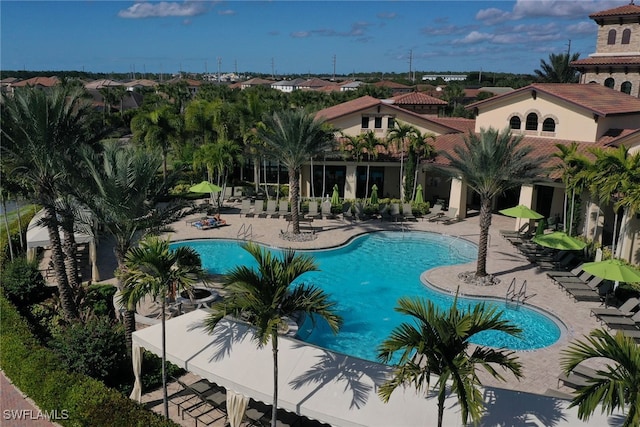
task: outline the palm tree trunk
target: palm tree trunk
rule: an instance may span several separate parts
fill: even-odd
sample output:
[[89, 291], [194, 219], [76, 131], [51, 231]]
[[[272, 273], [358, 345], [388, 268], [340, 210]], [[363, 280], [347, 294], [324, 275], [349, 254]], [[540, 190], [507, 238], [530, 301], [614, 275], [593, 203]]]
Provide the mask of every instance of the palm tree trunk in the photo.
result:
[[298, 171], [290, 168], [288, 171], [289, 175], [290, 182], [291, 208], [291, 222], [293, 227], [292, 234], [300, 234], [299, 217], [298, 203], [299, 197], [299, 178]]
[[571, 207], [571, 211], [569, 221], [569, 228], [568, 235], [570, 236], [572, 235], [573, 223], [574, 214], [575, 202], [575, 188], [573, 188], [572, 192]]
[[[400, 176], [400, 200], [404, 201], [404, 195], [403, 197], [404, 191], [404, 182], [403, 184], [404, 178], [404, 172], [403, 168], [404, 158], [404, 147], [401, 152]], [[404, 146], [404, 142], [403, 145]]]
[[324, 156], [323, 159], [323, 166], [322, 191], [321, 198], [324, 197], [326, 189], [325, 183], [326, 179], [326, 156]]
[[487, 275], [486, 268], [487, 255], [488, 235], [492, 219], [491, 212], [491, 206], [492, 200], [488, 198], [483, 198], [481, 201], [481, 207], [479, 220], [480, 226], [480, 233], [478, 245], [478, 255], [476, 273], [476, 277], [483, 277]]
[[58, 228], [58, 223], [55, 210], [52, 206], [44, 207], [46, 221], [52, 253], [51, 258], [56, 278], [59, 295], [64, 316], [69, 320], [75, 320], [79, 318], [78, 310], [74, 301], [72, 289], [70, 287], [66, 271], [61, 241]]
[[311, 157], [310, 160], [310, 172], [311, 192], [311, 196], [314, 201], [315, 199], [314, 178], [313, 161], [313, 157]]
[[438, 427], [442, 427], [443, 423], [444, 406], [445, 402], [446, 394], [446, 385], [442, 384], [438, 393], [438, 416], [437, 425]]
[[418, 154], [416, 161], [416, 167], [414, 172], [414, 176], [412, 194], [411, 200], [415, 200], [417, 188], [417, 181], [419, 169], [420, 160], [420, 156]]
[[163, 397], [164, 416], [166, 420], [169, 418], [168, 407], [168, 400], [166, 378], [166, 334], [165, 317], [166, 295], [162, 295], [162, 310], [161, 314], [162, 334], [162, 375]]
[[618, 220], [618, 210], [615, 210], [614, 220], [614, 224], [612, 240], [612, 247], [611, 254], [612, 252], [612, 257], [615, 257], [616, 250], [617, 244], [617, 237], [618, 232], [617, 228]]
[[77, 251], [77, 247], [73, 230], [71, 232], [65, 227], [63, 227], [63, 232], [64, 238], [63, 249], [65, 256], [65, 267], [70, 288], [76, 292], [81, 286], [81, 282], [79, 278], [78, 272]]
[[3, 214], [6, 231], [8, 247], [9, 247], [10, 257], [11, 261], [15, 260], [14, 259], [14, 254], [12, 241], [8, 219], [8, 214], [7, 210], [6, 201], [4, 194], [0, 193], [0, 196], [3, 210]]
[[366, 174], [367, 174], [366, 178], [365, 193], [365, 202], [367, 198], [368, 200], [368, 195], [369, 195], [368, 191], [369, 187], [370, 167], [370, 159], [367, 165], [367, 170]]
[[272, 342], [273, 362], [273, 376], [274, 374], [273, 381], [274, 384], [273, 393], [272, 414], [271, 419], [271, 427], [276, 427], [277, 419], [278, 385], [278, 342], [277, 325], [274, 332], [272, 330], [271, 337]]

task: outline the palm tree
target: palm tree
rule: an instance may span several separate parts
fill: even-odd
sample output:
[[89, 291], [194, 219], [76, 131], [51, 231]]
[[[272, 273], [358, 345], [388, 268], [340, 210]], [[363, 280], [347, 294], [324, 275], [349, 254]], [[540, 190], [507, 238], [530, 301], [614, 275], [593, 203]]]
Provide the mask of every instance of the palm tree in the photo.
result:
[[390, 337], [379, 346], [379, 359], [386, 363], [390, 362], [397, 352], [401, 352], [399, 361], [392, 378], [382, 385], [379, 390], [380, 397], [387, 402], [396, 388], [402, 385], [413, 384], [419, 392], [425, 387], [429, 387], [432, 375], [439, 376], [435, 386], [438, 396], [438, 427], [442, 426], [445, 400], [447, 391], [447, 383], [451, 381], [451, 391], [457, 394], [459, 404], [462, 410], [462, 423], [466, 425], [469, 415], [474, 423], [478, 422], [482, 414], [483, 404], [482, 396], [478, 388], [481, 384], [476, 372], [477, 365], [481, 366], [496, 379], [505, 380], [493, 365], [497, 365], [507, 371], [511, 371], [518, 380], [522, 377], [521, 365], [514, 356], [514, 352], [474, 345], [472, 352], [468, 351], [471, 345], [470, 340], [475, 334], [485, 331], [499, 331], [518, 337], [522, 330], [506, 320], [501, 319], [501, 313], [493, 306], [487, 307], [482, 303], [471, 309], [463, 312], [457, 308], [457, 294], [452, 307], [447, 311], [439, 310], [432, 301], [404, 297], [399, 300], [396, 311], [412, 317], [414, 322], [401, 324], [392, 331]]
[[640, 181], [640, 153], [630, 154], [626, 146], [622, 145], [615, 150], [598, 148], [590, 150], [596, 158], [593, 164], [593, 169], [589, 175], [591, 192], [596, 195], [601, 202], [607, 204], [612, 201], [615, 214], [612, 249], [612, 253], [616, 255], [616, 248], [622, 248], [620, 240], [624, 235], [625, 224], [617, 232], [618, 212], [622, 207], [624, 216], [628, 217], [639, 211], [640, 205], [637, 199], [637, 188]]
[[640, 426], [640, 347], [634, 342], [633, 338], [626, 337], [619, 331], [614, 337], [607, 331], [599, 329], [591, 332], [585, 341], [578, 340], [563, 351], [562, 368], [567, 375], [582, 362], [594, 359], [600, 361], [607, 360], [607, 366], [597, 371], [597, 376], [589, 380], [589, 385], [578, 388], [577, 392], [571, 403], [570, 407], [578, 406], [578, 417], [587, 421], [599, 405], [610, 414], [617, 409], [626, 410], [626, 417], [623, 427]]
[[400, 163], [400, 199], [405, 201], [404, 182], [404, 156], [406, 147], [412, 136], [416, 134], [417, 130], [415, 127], [407, 123], [403, 123], [399, 121], [396, 121], [393, 128], [388, 131], [387, 136], [387, 140], [391, 143], [401, 152]]
[[431, 133], [422, 134], [417, 128], [415, 134], [411, 136], [409, 148], [409, 160], [415, 159], [415, 166], [412, 165], [414, 172], [410, 182], [407, 182], [408, 186], [412, 188], [410, 200], [415, 199], [417, 184], [417, 179], [422, 158], [431, 159], [437, 154], [433, 145], [429, 144], [428, 140], [430, 139], [435, 141], [435, 135]]
[[283, 110], [266, 117], [264, 121], [265, 126], [258, 129], [259, 136], [265, 146], [265, 150], [273, 158], [277, 160], [288, 169], [290, 192], [292, 230], [294, 234], [300, 234], [299, 221], [299, 208], [298, 204], [300, 191], [300, 175], [302, 166], [310, 157], [321, 154], [331, 148], [334, 140], [333, 131], [326, 126], [322, 121], [316, 119], [302, 110]]
[[213, 142], [215, 138], [217, 120], [222, 102], [220, 101], [215, 102], [199, 99], [191, 101], [187, 104], [184, 115], [185, 125], [185, 130], [192, 133], [198, 140], [200, 144], [205, 144]]
[[578, 71], [570, 65], [570, 63], [579, 59], [581, 53], [575, 53], [571, 54], [567, 53], [553, 54], [553, 53], [549, 55], [549, 62], [547, 62], [543, 59], [540, 60], [540, 69], [534, 70], [535, 75], [538, 77], [539, 81], [547, 83], [578, 83]]
[[[555, 144], [559, 151], [552, 156], [559, 158], [562, 162], [558, 167], [562, 172], [562, 179], [565, 185], [565, 209], [566, 209], [568, 193], [572, 192], [571, 209], [568, 231], [569, 235], [572, 235], [574, 213], [575, 197], [576, 189], [580, 195], [587, 184], [586, 175], [588, 171], [592, 168], [591, 162], [583, 155], [578, 152], [578, 144], [574, 142], [569, 145], [561, 144]], [[564, 224], [564, 229], [567, 230], [567, 212], [564, 212], [565, 223]]]
[[168, 419], [168, 403], [166, 383], [166, 343], [165, 320], [166, 304], [171, 295], [185, 291], [190, 292], [194, 283], [204, 277], [199, 254], [191, 247], [180, 247], [174, 250], [169, 249], [169, 240], [164, 240], [154, 236], [151, 236], [140, 242], [139, 247], [131, 248], [126, 255], [126, 269], [123, 273], [124, 283], [124, 288], [121, 294], [121, 299], [130, 308], [134, 307], [146, 296], [150, 295], [161, 300], [162, 348], [162, 373], [164, 416]]
[[449, 168], [439, 168], [442, 172], [460, 180], [467, 185], [480, 196], [480, 234], [479, 238], [476, 277], [483, 277], [487, 275], [486, 266], [488, 235], [492, 219], [491, 210], [494, 198], [507, 190], [533, 181], [542, 171], [539, 165], [544, 159], [529, 157], [532, 150], [531, 146], [521, 146], [523, 136], [514, 137], [508, 129], [501, 132], [491, 128], [481, 130], [480, 134], [469, 133], [464, 139], [464, 144], [454, 146], [454, 154], [443, 152], [439, 153], [449, 160]]
[[182, 130], [183, 125], [181, 116], [174, 111], [174, 106], [170, 105], [164, 105], [150, 112], [146, 112], [142, 111], [133, 118], [131, 122], [131, 127], [133, 134], [135, 140], [143, 142], [150, 148], [159, 148], [162, 154], [163, 162], [163, 177], [166, 182], [167, 175], [167, 161], [168, 153], [172, 144], [176, 142]]
[[360, 135], [361, 144], [361, 148], [366, 152], [367, 156], [367, 173], [365, 188], [365, 199], [367, 199], [369, 194], [370, 165], [371, 159], [377, 159], [378, 155], [378, 147], [382, 147], [386, 148], [386, 142], [383, 140], [376, 137], [374, 132], [369, 131]]
[[303, 312], [315, 319], [324, 319], [333, 331], [337, 332], [342, 322], [342, 318], [335, 313], [335, 305], [323, 291], [315, 286], [298, 283], [292, 287], [293, 282], [300, 278], [306, 272], [317, 271], [317, 267], [311, 257], [297, 254], [291, 250], [287, 250], [281, 257], [251, 242], [244, 246], [257, 262], [257, 270], [242, 266], [236, 267], [224, 277], [224, 288], [227, 292], [226, 298], [212, 305], [212, 312], [205, 322], [210, 332], [227, 315], [245, 319], [255, 327], [260, 347], [271, 341], [273, 356], [273, 373], [274, 377], [273, 406], [271, 425], [276, 426], [278, 390], [278, 329], [285, 319], [297, 313]]
[[52, 259], [59, 295], [64, 316], [69, 319], [78, 319], [78, 310], [73, 298], [73, 294], [65, 268], [65, 258], [59, 233], [59, 224], [56, 206], [56, 201], [61, 194], [60, 190], [68, 176], [69, 157], [88, 140], [92, 138], [93, 127], [91, 104], [82, 88], [59, 86], [48, 92], [32, 88], [18, 90], [13, 97], [2, 97], [2, 162], [8, 168], [20, 173], [21, 180], [33, 201], [44, 208], [44, 223], [48, 229], [52, 252]]
[[[90, 173], [89, 192], [84, 201], [96, 215], [108, 235], [115, 239], [114, 252], [119, 272], [126, 270], [125, 259], [127, 254], [141, 235], [151, 229], [166, 226], [176, 219], [180, 205], [171, 205], [161, 210], [155, 208], [154, 200], [160, 187], [156, 175], [162, 164], [162, 159], [158, 154], [145, 151], [114, 141], [106, 141], [101, 157], [84, 152], [84, 165]], [[127, 307], [124, 318], [127, 347], [131, 351], [131, 335], [135, 328], [135, 311]], [[117, 285], [121, 291], [124, 286], [120, 279]]]

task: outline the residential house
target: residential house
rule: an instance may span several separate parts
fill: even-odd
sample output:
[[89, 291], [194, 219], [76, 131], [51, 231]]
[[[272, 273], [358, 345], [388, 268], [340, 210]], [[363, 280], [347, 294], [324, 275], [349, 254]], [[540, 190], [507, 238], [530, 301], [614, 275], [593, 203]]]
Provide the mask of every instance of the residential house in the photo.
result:
[[298, 85], [299, 85], [307, 80], [301, 78], [297, 78], [292, 80], [284, 80], [277, 82], [271, 83], [271, 88], [274, 89], [279, 90], [285, 93], [290, 93], [298, 89]]
[[377, 82], [372, 85], [379, 87], [389, 88], [394, 96], [400, 94], [413, 92], [413, 87], [390, 81], [382, 80], [384, 81]]

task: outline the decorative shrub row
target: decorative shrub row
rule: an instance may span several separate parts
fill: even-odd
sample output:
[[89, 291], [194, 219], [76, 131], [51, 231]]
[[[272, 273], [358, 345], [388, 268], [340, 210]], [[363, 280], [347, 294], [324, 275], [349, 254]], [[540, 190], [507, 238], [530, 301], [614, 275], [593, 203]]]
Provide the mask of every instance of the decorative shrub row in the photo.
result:
[[[33, 209], [26, 209], [23, 207], [20, 212], [21, 212], [20, 222], [16, 218], [9, 223], [9, 235], [11, 239], [14, 255], [18, 255], [24, 251], [20, 251], [20, 224], [22, 227], [23, 241], [26, 241], [26, 231], [29, 223], [35, 214]], [[0, 232], [0, 265], [4, 265], [10, 258], [10, 252], [6, 229], [3, 223]]]
[[27, 323], [19, 314], [16, 309], [4, 296], [0, 294], [0, 328], [2, 332], [0, 339], [0, 366], [16, 386], [34, 400], [37, 406], [43, 411], [57, 414], [56, 422], [66, 426], [133, 426], [160, 427], [177, 426], [171, 420], [167, 420], [147, 410], [141, 405], [129, 399], [98, 381], [81, 374], [69, 373], [62, 362], [48, 349], [41, 346], [31, 332]]

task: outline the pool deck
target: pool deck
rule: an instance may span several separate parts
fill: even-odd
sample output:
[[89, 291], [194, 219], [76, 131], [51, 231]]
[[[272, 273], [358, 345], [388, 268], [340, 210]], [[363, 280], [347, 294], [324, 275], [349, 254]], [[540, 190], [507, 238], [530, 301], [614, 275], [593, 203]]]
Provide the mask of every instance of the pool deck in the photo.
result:
[[[519, 289], [523, 281], [527, 281], [527, 305], [536, 307], [554, 315], [565, 325], [565, 330], [559, 341], [546, 348], [533, 351], [518, 351], [517, 355], [523, 366], [524, 377], [519, 381], [509, 374], [505, 373], [506, 382], [497, 381], [479, 369], [479, 375], [484, 385], [541, 394], [549, 388], [567, 392], [571, 390], [558, 384], [558, 377], [561, 373], [560, 363], [561, 353], [573, 339], [581, 338], [602, 325], [590, 313], [590, 309], [602, 305], [596, 302], [576, 302], [541, 271], [516, 250], [514, 246], [500, 236], [499, 230], [515, 228], [515, 219], [494, 214], [490, 231], [490, 244], [488, 249], [487, 272], [500, 279], [501, 283], [491, 286], [477, 286], [463, 283], [458, 277], [458, 272], [475, 271], [475, 262], [462, 265], [442, 267], [425, 272], [423, 276], [437, 288], [452, 293], [459, 289], [460, 295], [489, 297], [504, 299], [510, 283], [515, 278]], [[201, 215], [190, 215], [173, 224], [173, 231], [167, 234], [172, 240], [205, 239], [237, 239], [241, 230], [251, 229], [252, 233], [247, 239], [270, 246], [298, 249], [314, 249], [340, 246], [359, 234], [384, 230], [395, 231], [428, 231], [463, 238], [477, 244], [479, 228], [477, 215], [449, 225], [438, 222], [430, 222], [421, 220], [409, 222], [392, 222], [373, 219], [365, 221], [351, 221], [340, 219], [328, 219], [316, 220], [304, 226], [312, 225], [316, 229], [314, 241], [294, 242], [283, 240], [280, 233], [287, 231], [288, 222], [282, 218], [261, 218], [240, 216], [238, 204], [226, 207], [222, 212], [222, 217], [229, 224], [223, 227], [201, 230], [188, 223]], [[113, 254], [106, 243], [98, 249], [100, 275], [106, 282], [113, 282]], [[390, 253], [388, 262], [395, 262]]]

